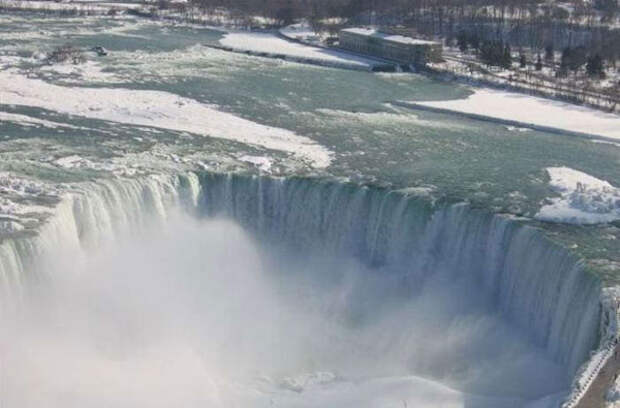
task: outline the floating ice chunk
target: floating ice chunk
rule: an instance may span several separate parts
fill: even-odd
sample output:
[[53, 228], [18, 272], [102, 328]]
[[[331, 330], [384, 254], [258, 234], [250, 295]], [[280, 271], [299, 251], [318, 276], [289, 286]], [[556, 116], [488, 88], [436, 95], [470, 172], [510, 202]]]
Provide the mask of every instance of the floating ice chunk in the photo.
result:
[[72, 168], [76, 167], [79, 163], [83, 161], [83, 158], [77, 155], [73, 155], [69, 156], [63, 157], [54, 161], [55, 164], [61, 167], [68, 168]]
[[244, 162], [253, 164], [261, 170], [265, 172], [269, 172], [271, 168], [272, 164], [272, 160], [268, 157], [258, 156], [245, 155], [241, 157], [240, 156], [239, 160]]
[[583, 224], [592, 224], [609, 222], [620, 219], [620, 188], [613, 186], [608, 182], [594, 177], [582, 172], [566, 167], [546, 168], [550, 178], [550, 186], [562, 196], [551, 199], [549, 204], [543, 206], [537, 214], [536, 218], [547, 221]]
[[519, 132], [527, 132], [531, 130], [532, 129], [527, 128], [512, 126], [509, 125], [505, 127], [508, 131]]

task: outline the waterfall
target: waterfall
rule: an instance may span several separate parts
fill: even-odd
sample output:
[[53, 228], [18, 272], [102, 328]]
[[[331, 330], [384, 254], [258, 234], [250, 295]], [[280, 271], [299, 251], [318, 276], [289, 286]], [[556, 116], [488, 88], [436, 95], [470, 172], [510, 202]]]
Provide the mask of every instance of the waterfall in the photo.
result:
[[373, 267], [404, 274], [408, 286], [415, 290], [433, 273], [470, 274], [484, 291], [492, 296], [498, 309], [513, 323], [525, 329], [536, 343], [545, 349], [555, 360], [564, 364], [574, 373], [597, 345], [600, 314], [600, 287], [596, 278], [585, 272], [582, 263], [567, 251], [553, 243], [536, 229], [511, 218], [473, 209], [463, 204], [449, 205], [433, 210], [427, 201], [400, 192], [298, 178], [277, 179], [208, 174], [202, 176], [203, 194], [201, 206], [205, 214], [230, 216], [247, 228], [299, 250], [315, 250], [332, 253], [346, 253]]
[[23, 294], [23, 289], [28, 281], [50, 278], [38, 275], [35, 263], [51, 256], [67, 251], [94, 248], [108, 240], [113, 240], [123, 232], [135, 232], [152, 223], [164, 221], [171, 210], [180, 206], [190, 211], [196, 208], [199, 192], [198, 177], [191, 173], [187, 175], [175, 176], [156, 175], [134, 179], [111, 179], [83, 184], [69, 191], [55, 210], [55, 214], [43, 226], [37, 235], [19, 235], [13, 238], [3, 240], [0, 244], [0, 286], [3, 295], [0, 301], [0, 307], [7, 308], [19, 301]]
[[20, 299], [23, 289], [29, 280], [52, 279], [37, 274], [33, 262], [50, 255], [60, 247], [68, 249], [94, 248], [124, 232], [138, 231], [151, 223], [163, 222], [176, 207], [202, 217], [229, 216], [253, 234], [296, 251], [314, 251], [325, 254], [347, 254], [380, 273], [397, 275], [410, 295], [421, 289], [428, 278], [436, 273], [455, 278], [466, 274], [492, 300], [497, 311], [513, 324], [521, 328], [557, 362], [563, 363], [573, 375], [597, 346], [602, 334], [616, 322], [605, 323], [599, 331], [600, 317], [609, 315], [607, 310], [601, 312], [601, 290], [599, 281], [586, 271], [580, 260], [550, 240], [539, 230], [507, 216], [496, 215], [462, 204], [432, 205], [428, 200], [397, 191], [330, 181], [297, 177], [283, 178], [206, 173], [189, 175], [154, 175], [142, 178], [105, 180], [83, 184], [69, 191], [38, 235], [5, 239], [0, 245], [0, 286], [3, 294], [0, 304], [3, 308]]

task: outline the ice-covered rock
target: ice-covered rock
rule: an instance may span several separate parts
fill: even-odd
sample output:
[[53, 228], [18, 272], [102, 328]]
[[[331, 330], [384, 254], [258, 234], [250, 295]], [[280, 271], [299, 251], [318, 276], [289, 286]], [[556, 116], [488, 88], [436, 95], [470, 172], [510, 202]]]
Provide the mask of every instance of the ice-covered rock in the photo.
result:
[[613, 186], [608, 182], [597, 178], [580, 171], [565, 167], [546, 168], [550, 178], [549, 183], [552, 189], [559, 193], [561, 197], [551, 198], [549, 203], [544, 205], [537, 214], [536, 218], [547, 221], [583, 224], [592, 224], [609, 222], [620, 219], [620, 188]]

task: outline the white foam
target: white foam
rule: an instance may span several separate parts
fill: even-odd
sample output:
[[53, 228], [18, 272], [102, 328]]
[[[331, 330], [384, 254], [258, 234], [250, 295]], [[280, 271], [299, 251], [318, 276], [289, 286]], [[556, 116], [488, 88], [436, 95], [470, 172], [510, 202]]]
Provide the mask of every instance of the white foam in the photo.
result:
[[550, 186], [561, 196], [551, 199], [549, 204], [544, 205], [536, 215], [537, 218], [542, 220], [581, 224], [591, 224], [609, 222], [620, 219], [620, 188], [613, 186], [608, 182], [594, 177], [580, 171], [565, 167], [546, 168], [550, 178]]
[[366, 125], [383, 125], [392, 126], [396, 124], [410, 128], [410, 126], [419, 126], [437, 128], [458, 128], [459, 124], [427, 120], [421, 119], [416, 115], [408, 111], [403, 112], [389, 104], [384, 105], [395, 110], [391, 112], [380, 111], [376, 112], [356, 112], [323, 108], [318, 109], [315, 111], [326, 116], [336, 118], [341, 121], [346, 121], [354, 123], [362, 123]]

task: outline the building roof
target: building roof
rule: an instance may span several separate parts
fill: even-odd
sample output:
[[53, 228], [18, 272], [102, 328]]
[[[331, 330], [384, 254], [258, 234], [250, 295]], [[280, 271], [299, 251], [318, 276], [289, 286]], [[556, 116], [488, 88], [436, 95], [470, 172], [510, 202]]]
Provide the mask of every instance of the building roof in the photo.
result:
[[375, 29], [369, 28], [348, 28], [341, 31], [364, 36], [379, 38], [388, 41], [397, 42], [397, 43], [414, 45], [431, 44], [437, 44], [437, 42], [425, 40], [417, 39], [400, 35], [395, 35], [383, 33]]

